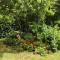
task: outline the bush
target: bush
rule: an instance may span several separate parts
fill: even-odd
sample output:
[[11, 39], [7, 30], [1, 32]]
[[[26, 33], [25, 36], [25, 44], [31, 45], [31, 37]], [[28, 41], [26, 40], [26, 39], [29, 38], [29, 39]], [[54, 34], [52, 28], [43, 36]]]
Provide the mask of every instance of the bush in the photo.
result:
[[22, 46], [20, 43], [20, 47], [21, 45], [23, 49], [28, 51], [31, 52], [35, 50], [35, 49], [32, 44], [28, 44], [22, 43]]
[[24, 39], [29, 40], [33, 39], [33, 35], [30, 33], [24, 33], [23, 36]]
[[28, 44], [27, 50], [31, 52], [31, 51], [35, 51], [35, 49], [31, 43], [29, 46]]
[[38, 47], [36, 50], [36, 52], [42, 56], [46, 55], [47, 52], [46, 51], [44, 47]]
[[20, 44], [20, 41], [18, 39], [12, 38], [14, 39], [10, 38], [6, 38], [6, 41], [5, 39], [4, 44], [8, 45], [9, 46], [15, 46]]
[[11, 17], [13, 16], [0, 15], [0, 38], [3, 38], [7, 37], [9, 32], [11, 31], [12, 27], [11, 26], [13, 22], [11, 22], [15, 19]]
[[57, 43], [57, 49], [60, 50], [60, 40], [58, 40]]
[[42, 35], [41, 33], [42, 37], [42, 42], [48, 46], [49, 46], [48, 49], [49, 49], [53, 52], [57, 50], [57, 43], [56, 45], [57, 42], [60, 38], [59, 39], [60, 35], [59, 37], [59, 32], [57, 28], [54, 27], [54, 28], [50, 26], [44, 25]]
[[13, 30], [11, 30], [8, 35], [7, 38], [13, 38], [11, 39], [17, 38], [16, 35], [18, 34]]

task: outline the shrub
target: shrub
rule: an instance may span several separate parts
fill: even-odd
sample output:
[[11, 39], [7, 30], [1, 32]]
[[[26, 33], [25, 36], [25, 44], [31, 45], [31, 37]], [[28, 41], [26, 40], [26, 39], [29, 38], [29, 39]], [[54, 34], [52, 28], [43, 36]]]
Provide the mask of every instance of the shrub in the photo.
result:
[[25, 33], [24, 35], [23, 33], [23, 38], [27, 40], [29, 40], [33, 39], [33, 35], [30, 33]]
[[0, 38], [4, 38], [9, 35], [7, 34], [11, 31], [12, 27], [11, 26], [13, 22], [11, 22], [15, 19], [11, 16], [3, 15], [0, 15]]
[[42, 56], [46, 55], [47, 52], [46, 51], [44, 47], [38, 47], [36, 50], [36, 52]]
[[42, 38], [42, 42], [48, 46], [50, 46], [48, 48], [53, 52], [57, 50], [57, 43], [56, 45], [57, 42], [60, 38], [59, 39], [60, 36], [57, 35], [59, 35], [59, 31], [57, 30], [58, 29], [54, 27], [54, 28], [50, 26], [44, 25], [43, 27]]
[[20, 44], [20, 41], [18, 39], [12, 38], [14, 39], [10, 38], [6, 38], [6, 41], [5, 39], [4, 44], [8, 45], [9, 46], [15, 46]]
[[35, 51], [35, 49], [32, 44], [27, 44], [23, 43], [22, 46], [23, 49], [26, 50], [30, 52]]
[[60, 50], [60, 40], [58, 40], [57, 43], [57, 49]]
[[35, 51], [35, 49], [31, 43], [29, 46], [28, 44], [27, 50], [31, 52], [31, 51]]

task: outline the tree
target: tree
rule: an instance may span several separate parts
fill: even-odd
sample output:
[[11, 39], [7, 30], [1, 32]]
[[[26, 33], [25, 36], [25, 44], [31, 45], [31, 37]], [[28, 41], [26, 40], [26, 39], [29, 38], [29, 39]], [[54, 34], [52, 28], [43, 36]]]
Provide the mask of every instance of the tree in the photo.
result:
[[[11, 17], [13, 16], [13, 19], [15, 19], [13, 24], [11, 25], [13, 26], [15, 30], [19, 30], [25, 32], [31, 32], [36, 35], [37, 38], [37, 32], [38, 34], [40, 29], [40, 32], [44, 23], [45, 25], [45, 20], [46, 16], [50, 15], [48, 16], [53, 15], [54, 15], [55, 11], [54, 10], [54, 6], [55, 0], [51, 1], [53, 0], [8, 0], [4, 1], [6, 0], [1, 0], [0, 3], [1, 3], [0, 6], [0, 10], [1, 12], [0, 13], [4, 15], [5, 15], [9, 14], [7, 15]], [[53, 9], [52, 10], [52, 8], [53, 8]]]

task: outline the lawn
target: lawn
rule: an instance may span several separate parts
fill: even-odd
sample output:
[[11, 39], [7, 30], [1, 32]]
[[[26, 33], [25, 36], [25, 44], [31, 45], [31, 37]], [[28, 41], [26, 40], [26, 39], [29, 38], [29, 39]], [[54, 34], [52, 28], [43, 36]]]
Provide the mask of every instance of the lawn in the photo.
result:
[[3, 53], [1, 57], [0, 56], [0, 60], [60, 60], [60, 52], [54, 53], [55, 54], [50, 54], [46, 56], [41, 56], [36, 54], [34, 55], [33, 53], [29, 52], [24, 52], [20, 53]]

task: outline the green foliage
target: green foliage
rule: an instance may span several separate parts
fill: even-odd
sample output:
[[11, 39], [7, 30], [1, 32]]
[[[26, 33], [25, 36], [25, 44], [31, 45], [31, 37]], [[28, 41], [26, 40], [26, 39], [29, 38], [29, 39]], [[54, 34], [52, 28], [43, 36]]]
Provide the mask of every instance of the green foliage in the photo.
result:
[[25, 33], [24, 35], [23, 33], [23, 38], [26, 40], [32, 40], [33, 39], [33, 35], [30, 33]]
[[40, 54], [42, 56], [46, 55], [47, 52], [45, 51], [44, 47], [38, 47], [36, 50], [38, 54]]
[[12, 27], [11, 27], [14, 20], [13, 17], [5, 15], [0, 15], [0, 38], [8, 36], [8, 33], [11, 31]]
[[49, 50], [53, 51], [53, 52], [57, 50], [57, 43], [60, 38], [60, 34], [57, 28], [56, 29], [56, 25], [54, 28], [46, 25], [46, 27], [44, 24], [42, 35], [42, 42], [46, 44], [47, 45]]
[[60, 40], [57, 41], [57, 47], [59, 51], [60, 49]]
[[[46, 54], [45, 53], [45, 51], [44, 47], [41, 47], [40, 45], [42, 42], [43, 44], [41, 45], [45, 44], [47, 47], [48, 45], [48, 49], [54, 52], [55, 51], [58, 49], [56, 48], [60, 49], [60, 40], [59, 42], [60, 38], [60, 29], [59, 31], [57, 27], [59, 26], [55, 26], [54, 22], [56, 21], [54, 19], [60, 20], [59, 16], [58, 12], [59, 14], [59, 8], [57, 12], [55, 4], [56, 4], [56, 0], [1, 0], [0, 3], [0, 38], [6, 38], [6, 40], [4, 42], [5, 44], [10, 46], [14, 46], [16, 50], [16, 46], [17, 48], [17, 52], [18, 51], [21, 49], [19, 48], [20, 46], [22, 51], [23, 49], [31, 51], [36, 50], [33, 48], [33, 44], [27, 45], [29, 44], [25, 45], [27, 44], [21, 44], [23, 43], [20, 44], [21, 41], [16, 37], [17, 32], [16, 31], [22, 32], [22, 34], [19, 33], [19, 34], [23, 39], [28, 40], [33, 40], [35, 39], [34, 43], [35, 41], [36, 43], [35, 42], [36, 46], [39, 46], [37, 49], [38, 53], [42, 55]], [[51, 21], [51, 26], [50, 24], [49, 26], [48, 19], [50, 23]], [[45, 22], [46, 22], [46, 20], [48, 24], [47, 26]], [[57, 24], [59, 25], [57, 21], [56, 24]], [[54, 17], [57, 16], [56, 18]], [[19, 47], [17, 47], [18, 45]]]
[[57, 35], [57, 47], [60, 51], [60, 30]]
[[35, 51], [35, 49], [32, 44], [24, 44], [23, 47], [24, 50], [26, 50], [30, 52]]
[[34, 49], [33, 45], [28, 45], [27, 50], [30, 52], [35, 51], [35, 47]]
[[6, 38], [6, 41], [5, 39], [4, 44], [8, 45], [9, 46], [15, 46], [20, 44], [20, 41], [18, 39], [12, 38], [14, 39], [10, 38]]

